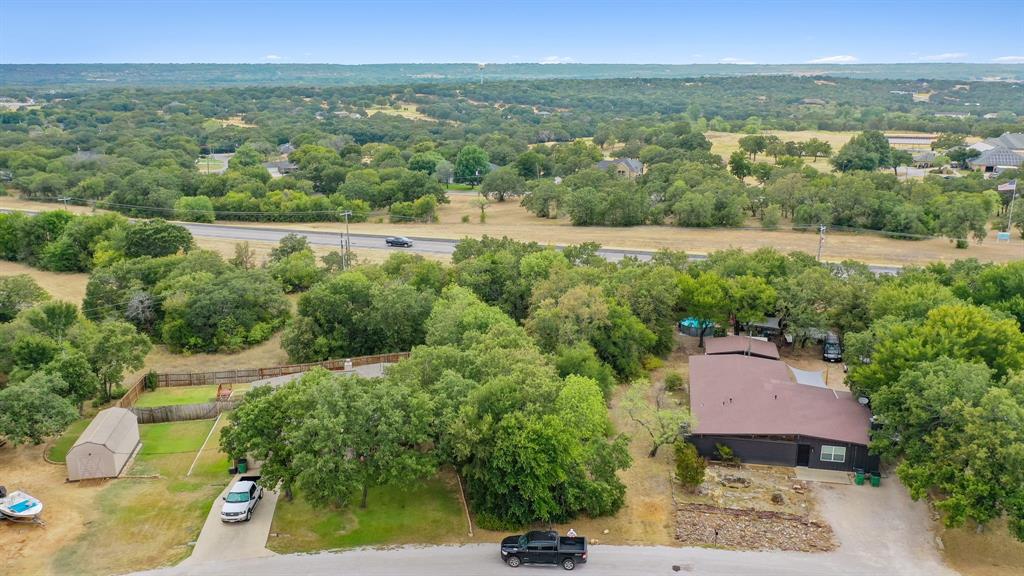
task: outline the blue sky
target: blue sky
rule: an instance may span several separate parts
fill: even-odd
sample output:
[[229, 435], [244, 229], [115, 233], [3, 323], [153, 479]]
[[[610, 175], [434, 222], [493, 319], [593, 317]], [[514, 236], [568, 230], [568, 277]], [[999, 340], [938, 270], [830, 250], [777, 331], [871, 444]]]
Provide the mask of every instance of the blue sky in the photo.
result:
[[1006, 62], [1024, 63], [1024, 0], [945, 1], [860, 0], [856, 2], [773, 0], [722, 1], [648, 0], [637, 1], [571, 0], [426, 1], [404, 0], [348, 1], [134, 0], [108, 1], [0, 0], [0, 63], [244, 62], [307, 63], [473, 62], [690, 63], [753, 63]]

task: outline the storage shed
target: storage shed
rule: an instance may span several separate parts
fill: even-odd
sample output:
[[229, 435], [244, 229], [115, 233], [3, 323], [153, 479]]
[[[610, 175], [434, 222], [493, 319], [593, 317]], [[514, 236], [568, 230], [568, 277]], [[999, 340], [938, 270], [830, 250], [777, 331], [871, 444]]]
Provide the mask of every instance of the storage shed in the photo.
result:
[[140, 445], [140, 436], [136, 415], [129, 410], [121, 408], [109, 408], [98, 413], [67, 454], [66, 461], [69, 480], [74, 481], [98, 478], [110, 478], [119, 476], [132, 456]]

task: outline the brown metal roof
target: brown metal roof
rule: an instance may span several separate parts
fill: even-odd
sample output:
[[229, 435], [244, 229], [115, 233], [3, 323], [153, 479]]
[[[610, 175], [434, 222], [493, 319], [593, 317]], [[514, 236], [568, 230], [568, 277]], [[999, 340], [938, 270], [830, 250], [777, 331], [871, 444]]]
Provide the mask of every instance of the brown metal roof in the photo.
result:
[[694, 434], [719, 435], [801, 435], [865, 445], [868, 441], [870, 411], [855, 400], [851, 393], [797, 384], [786, 364], [780, 361], [739, 355], [705, 355], [689, 357], [691, 412], [696, 422], [692, 430]]
[[705, 354], [711, 355], [730, 354], [739, 354], [778, 360], [780, 355], [776, 345], [770, 342], [745, 336], [730, 335], [705, 340]]

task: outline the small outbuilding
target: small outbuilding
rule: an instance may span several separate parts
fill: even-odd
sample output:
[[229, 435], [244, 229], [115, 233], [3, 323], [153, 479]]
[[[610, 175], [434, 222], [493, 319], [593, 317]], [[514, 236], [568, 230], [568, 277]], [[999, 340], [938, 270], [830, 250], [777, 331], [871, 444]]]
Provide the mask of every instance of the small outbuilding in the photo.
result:
[[98, 413], [67, 454], [66, 461], [69, 480], [74, 481], [99, 478], [112, 478], [120, 475], [133, 455], [141, 445], [138, 424], [136, 415], [129, 410], [121, 408], [109, 408]]
[[781, 358], [776, 345], [763, 339], [754, 338], [747, 336], [730, 335], [722, 337], [705, 340], [705, 355], [720, 355], [729, 354], [742, 355], [777, 360]]

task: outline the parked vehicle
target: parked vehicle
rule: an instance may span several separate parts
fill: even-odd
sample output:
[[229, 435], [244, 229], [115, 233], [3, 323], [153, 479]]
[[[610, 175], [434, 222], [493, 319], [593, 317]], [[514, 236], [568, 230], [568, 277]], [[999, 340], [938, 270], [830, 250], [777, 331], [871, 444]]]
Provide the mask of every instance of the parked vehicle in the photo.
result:
[[413, 242], [409, 238], [403, 237], [387, 237], [385, 240], [387, 246], [400, 247], [413, 247]]
[[843, 354], [841, 344], [837, 335], [831, 332], [829, 332], [825, 337], [823, 345], [823, 360], [830, 362], [838, 362], [842, 361]]
[[504, 562], [510, 567], [518, 567], [523, 564], [550, 564], [559, 565], [566, 570], [573, 570], [576, 566], [587, 562], [587, 542], [585, 537], [579, 536], [572, 537], [560, 536], [554, 531], [530, 531], [525, 534], [511, 536], [504, 538], [501, 544], [501, 556]]
[[256, 483], [261, 477], [256, 475], [253, 476], [241, 476], [228, 493], [223, 499], [224, 503], [220, 514], [222, 522], [238, 522], [250, 520], [254, 509], [263, 496], [263, 488]]

